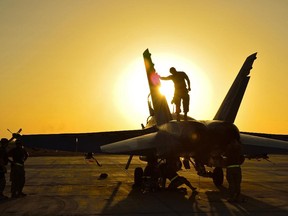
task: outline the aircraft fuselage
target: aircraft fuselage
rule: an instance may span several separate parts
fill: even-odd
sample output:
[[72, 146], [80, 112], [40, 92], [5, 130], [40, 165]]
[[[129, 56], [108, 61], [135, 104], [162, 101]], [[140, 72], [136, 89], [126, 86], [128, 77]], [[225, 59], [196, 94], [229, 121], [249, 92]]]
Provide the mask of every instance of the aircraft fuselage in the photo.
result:
[[[182, 121], [177, 121], [173, 120], [158, 127], [159, 130], [156, 138], [158, 142], [157, 147], [157, 157], [163, 158], [176, 157], [174, 156], [190, 158], [191, 157], [201, 162], [206, 165], [213, 166], [223, 166], [220, 161], [225, 153], [227, 146], [235, 139], [239, 140], [240, 135], [237, 127], [232, 123], [214, 120], [210, 121], [198, 121], [194, 120]], [[153, 121], [152, 117], [151, 121]]]

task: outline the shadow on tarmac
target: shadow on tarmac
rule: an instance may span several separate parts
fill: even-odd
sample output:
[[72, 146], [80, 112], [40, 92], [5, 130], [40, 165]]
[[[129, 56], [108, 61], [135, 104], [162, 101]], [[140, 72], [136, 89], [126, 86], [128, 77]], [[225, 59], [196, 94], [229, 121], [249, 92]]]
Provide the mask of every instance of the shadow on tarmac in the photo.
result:
[[[109, 198], [107, 198], [103, 207], [95, 212], [91, 211], [92, 209], [85, 211], [79, 202], [79, 197], [70, 195], [64, 196], [47, 196], [40, 194], [29, 195], [25, 198], [11, 199], [4, 200], [0, 202], [0, 215], [84, 215], [94, 215], [92, 214], [103, 215], [158, 215], [162, 216], [195, 214], [198, 215], [242, 215], [288, 215], [288, 211], [283, 208], [273, 206], [254, 198], [242, 195], [248, 201], [241, 203], [231, 203], [227, 202], [227, 189], [223, 187], [218, 190], [210, 190], [197, 193], [187, 193], [186, 188], [176, 191], [165, 191], [149, 192], [144, 194], [138, 189], [133, 189], [129, 192], [124, 191], [123, 182], [119, 181], [114, 187]], [[97, 198], [90, 197], [90, 202], [97, 206]], [[23, 205], [19, 206], [20, 202]], [[15, 209], [15, 206], [20, 207]]]
[[150, 192], [143, 194], [139, 188], [132, 189], [126, 198], [122, 200], [114, 205], [111, 205], [113, 198], [119, 189], [117, 186], [113, 192], [112, 192], [110, 200], [107, 204], [103, 209], [102, 214], [114, 215], [114, 214], [137, 215], [173, 215], [177, 215], [182, 212], [193, 212], [204, 213], [198, 206], [196, 199], [198, 193], [192, 193], [188, 198], [187, 194], [186, 187], [176, 191], [169, 191], [165, 190], [154, 192]]
[[241, 194], [241, 195], [238, 202], [231, 203], [227, 201], [228, 197], [228, 189], [224, 187], [218, 187], [219, 191], [208, 191], [205, 193], [207, 197], [210, 208], [212, 211], [221, 215], [262, 215], [260, 216], [267, 215], [287, 215], [288, 211], [286, 211], [283, 209], [273, 206], [254, 198]]
[[144, 194], [138, 189], [132, 189], [126, 198], [116, 203], [112, 202], [113, 198], [119, 189], [121, 184], [120, 182], [112, 193], [110, 200], [104, 208], [101, 213], [105, 215], [119, 215], [117, 214], [133, 215], [184, 215], [193, 213], [197, 215], [272, 215], [288, 215], [288, 211], [268, 204], [259, 200], [243, 195], [242, 196], [243, 202], [231, 203], [227, 202], [228, 194], [228, 189], [224, 187], [220, 187], [219, 190], [207, 191], [203, 193], [193, 193], [188, 196], [185, 188], [181, 188], [177, 191], [166, 191], [151, 192]]

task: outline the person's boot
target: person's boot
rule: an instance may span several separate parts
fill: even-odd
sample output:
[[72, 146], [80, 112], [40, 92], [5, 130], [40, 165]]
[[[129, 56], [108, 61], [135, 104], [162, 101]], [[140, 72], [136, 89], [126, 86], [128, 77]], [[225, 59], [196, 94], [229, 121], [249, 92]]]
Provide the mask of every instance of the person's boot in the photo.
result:
[[8, 199], [8, 197], [3, 194], [0, 194], [0, 200]]
[[180, 115], [181, 114], [177, 113], [177, 121], [180, 121]]
[[185, 121], [189, 120], [187, 118], [187, 113], [184, 113], [184, 121]]

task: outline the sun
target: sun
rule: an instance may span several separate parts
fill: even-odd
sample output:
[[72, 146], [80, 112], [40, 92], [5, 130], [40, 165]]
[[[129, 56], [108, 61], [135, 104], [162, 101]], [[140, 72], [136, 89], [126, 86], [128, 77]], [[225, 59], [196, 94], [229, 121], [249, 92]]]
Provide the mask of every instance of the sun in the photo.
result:
[[[149, 88], [144, 63], [143, 58], [137, 58], [126, 66], [120, 74], [114, 90], [115, 102], [122, 116], [127, 116], [127, 123], [135, 124], [135, 120], [139, 125], [139, 122], [143, 123], [149, 114], [147, 103], [148, 93], [149, 95]], [[184, 71], [189, 76], [191, 84], [190, 101], [190, 108], [189, 115], [197, 119], [207, 119], [207, 113], [209, 113], [209, 105], [212, 93], [209, 80], [203, 71], [192, 62], [176, 56], [161, 53], [159, 54], [153, 54], [152, 58], [156, 72], [161, 76], [166, 76], [170, 75], [169, 71], [170, 67], [174, 67], [179, 71]], [[174, 93], [174, 85], [172, 81], [163, 81], [162, 79], [161, 84], [160, 92], [165, 95], [171, 112], [175, 112], [175, 108], [171, 103]]]
[[161, 81], [160, 93], [166, 97], [166, 99], [168, 99], [173, 98], [174, 94], [174, 86], [173, 82]]

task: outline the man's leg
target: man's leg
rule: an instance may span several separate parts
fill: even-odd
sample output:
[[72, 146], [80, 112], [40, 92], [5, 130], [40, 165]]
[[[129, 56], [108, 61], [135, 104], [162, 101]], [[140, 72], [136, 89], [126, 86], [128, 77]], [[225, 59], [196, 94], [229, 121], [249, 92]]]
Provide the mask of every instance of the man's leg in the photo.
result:
[[181, 109], [180, 110], [181, 99], [178, 95], [174, 95], [173, 101], [174, 101], [176, 108], [177, 121], [180, 121], [180, 117]]
[[15, 166], [16, 165], [12, 165], [11, 168], [10, 176], [11, 186], [11, 196], [12, 198], [16, 198], [18, 194], [17, 193], [17, 178], [18, 178]]
[[196, 191], [197, 188], [193, 187], [192, 185], [185, 177], [179, 176], [179, 181], [180, 179], [181, 184], [184, 184], [189, 187], [192, 191]]
[[229, 186], [228, 187], [229, 193], [229, 197], [228, 201], [234, 202], [232, 201], [234, 201], [235, 189], [235, 178], [233, 170], [233, 168], [227, 168], [226, 171], [226, 178], [228, 182]]
[[238, 201], [240, 201], [237, 199], [239, 199], [241, 191], [241, 188], [242, 174], [240, 166], [239, 168], [235, 168], [235, 190], [234, 199]]
[[184, 120], [187, 121], [187, 114], [189, 111], [189, 104], [190, 98], [188, 93], [184, 95], [182, 100], [183, 100], [182, 104], [183, 103], [184, 116]]
[[20, 176], [19, 181], [19, 186], [18, 191], [20, 196], [25, 196], [27, 195], [23, 193], [23, 189], [25, 184], [25, 172], [24, 167], [21, 167], [21, 169], [19, 169], [19, 178]]
[[5, 174], [1, 172], [0, 173], [0, 199], [4, 197], [4, 194], [3, 194], [6, 184]]

